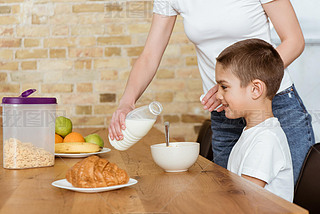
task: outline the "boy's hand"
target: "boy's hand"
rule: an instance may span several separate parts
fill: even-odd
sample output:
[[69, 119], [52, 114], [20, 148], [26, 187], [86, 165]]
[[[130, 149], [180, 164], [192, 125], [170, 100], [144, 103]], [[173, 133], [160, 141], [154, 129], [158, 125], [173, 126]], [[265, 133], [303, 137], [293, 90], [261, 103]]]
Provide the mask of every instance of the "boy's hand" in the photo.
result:
[[249, 176], [242, 174], [241, 173], [241, 177], [242, 177], [260, 186], [264, 188], [267, 183], [264, 181], [254, 177]]
[[220, 100], [216, 99], [216, 94], [218, 90], [219, 85], [214, 85], [216, 86], [212, 87], [202, 99], [201, 103], [204, 105], [204, 109], [206, 109], [211, 112], [212, 111], [216, 109], [217, 112], [220, 112], [224, 110], [224, 107], [219, 105], [221, 105], [221, 104]]

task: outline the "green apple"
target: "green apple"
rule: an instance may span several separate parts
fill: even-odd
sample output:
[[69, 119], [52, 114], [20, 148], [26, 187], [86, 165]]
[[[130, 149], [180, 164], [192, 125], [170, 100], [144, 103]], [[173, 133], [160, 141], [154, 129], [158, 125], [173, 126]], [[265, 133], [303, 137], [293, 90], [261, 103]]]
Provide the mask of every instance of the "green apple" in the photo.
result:
[[65, 117], [61, 116], [59, 117], [57, 117], [55, 123], [55, 133], [63, 137], [63, 138], [67, 135], [72, 132], [72, 124], [71, 120]]
[[85, 137], [85, 139], [86, 142], [97, 144], [99, 147], [103, 148], [104, 146], [104, 142], [101, 137], [97, 134], [91, 134]]

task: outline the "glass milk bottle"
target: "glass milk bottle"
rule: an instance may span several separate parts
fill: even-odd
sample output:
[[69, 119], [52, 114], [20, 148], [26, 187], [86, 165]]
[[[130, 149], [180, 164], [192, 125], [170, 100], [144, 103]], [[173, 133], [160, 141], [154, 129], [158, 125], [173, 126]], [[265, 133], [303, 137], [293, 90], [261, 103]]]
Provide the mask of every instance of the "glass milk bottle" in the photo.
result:
[[109, 141], [112, 146], [116, 149], [122, 151], [126, 150], [139, 141], [143, 137], [147, 134], [154, 124], [158, 115], [162, 112], [162, 106], [158, 101], [153, 101], [148, 105], [137, 108], [128, 113], [125, 120], [126, 129], [121, 131], [124, 137], [123, 140], [118, 141], [115, 139], [111, 140], [109, 136]]

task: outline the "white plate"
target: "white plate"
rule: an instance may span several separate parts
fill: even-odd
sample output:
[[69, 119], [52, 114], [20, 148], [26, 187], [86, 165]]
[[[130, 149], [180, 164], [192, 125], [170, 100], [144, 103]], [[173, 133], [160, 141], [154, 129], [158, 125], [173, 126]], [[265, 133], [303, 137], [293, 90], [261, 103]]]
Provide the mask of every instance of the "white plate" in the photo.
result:
[[76, 154], [60, 153], [55, 153], [55, 156], [63, 157], [74, 158], [79, 158], [86, 157], [97, 154], [101, 154], [106, 153], [111, 151], [111, 149], [107, 148], [103, 148], [101, 151], [92, 153], [82, 153]]
[[70, 183], [65, 179], [58, 180], [53, 182], [52, 185], [56, 187], [69, 190], [86, 193], [94, 193], [108, 191], [117, 189], [130, 186], [136, 184], [138, 181], [134, 179], [130, 178], [128, 183], [127, 184], [111, 186], [107, 187], [93, 188], [81, 188], [73, 187], [71, 183]]

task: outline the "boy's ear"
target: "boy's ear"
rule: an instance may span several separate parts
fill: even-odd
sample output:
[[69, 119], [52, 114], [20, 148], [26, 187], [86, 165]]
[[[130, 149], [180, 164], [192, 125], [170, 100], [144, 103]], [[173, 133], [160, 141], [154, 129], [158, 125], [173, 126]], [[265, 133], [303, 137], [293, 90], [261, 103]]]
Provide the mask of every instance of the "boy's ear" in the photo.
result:
[[260, 98], [263, 93], [264, 93], [266, 88], [264, 87], [266, 87], [264, 82], [258, 79], [256, 79], [252, 81], [251, 86], [251, 95], [252, 99], [256, 100], [256, 99]]

